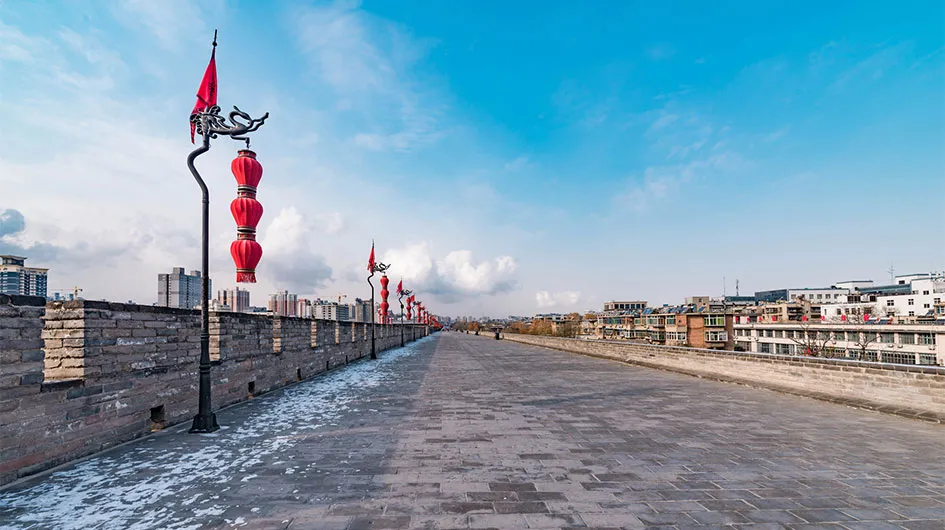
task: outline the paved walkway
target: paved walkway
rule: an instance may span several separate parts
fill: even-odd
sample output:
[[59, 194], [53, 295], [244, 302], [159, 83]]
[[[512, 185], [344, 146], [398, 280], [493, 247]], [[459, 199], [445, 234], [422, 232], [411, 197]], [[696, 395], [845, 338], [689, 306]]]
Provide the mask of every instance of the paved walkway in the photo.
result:
[[223, 411], [218, 417], [225, 428], [211, 435], [192, 436], [173, 429], [0, 492], [0, 528], [74, 529], [99, 528], [226, 528], [263, 529], [659, 527], [806, 528], [945, 528], [945, 427], [779, 394], [479, 337], [446, 333], [382, 355], [381, 361], [361, 363]]

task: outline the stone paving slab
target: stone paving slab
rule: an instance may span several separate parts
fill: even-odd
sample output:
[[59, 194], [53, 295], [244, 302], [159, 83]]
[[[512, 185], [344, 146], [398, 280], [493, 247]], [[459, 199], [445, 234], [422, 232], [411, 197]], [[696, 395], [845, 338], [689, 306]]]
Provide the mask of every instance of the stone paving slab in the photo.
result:
[[226, 410], [218, 416], [228, 428], [207, 436], [167, 431], [0, 492], [0, 528], [249, 528], [253, 529], [470, 528], [732, 528], [945, 529], [945, 427], [782, 394], [464, 334], [446, 333], [382, 355], [381, 361], [361, 363]]

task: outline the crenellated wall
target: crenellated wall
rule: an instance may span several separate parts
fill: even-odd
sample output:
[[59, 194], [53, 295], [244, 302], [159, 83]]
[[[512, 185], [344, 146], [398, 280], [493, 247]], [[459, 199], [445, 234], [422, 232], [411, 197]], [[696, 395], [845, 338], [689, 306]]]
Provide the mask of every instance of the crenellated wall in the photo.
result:
[[605, 358], [648, 367], [674, 371], [696, 376], [744, 384], [931, 421], [945, 422], [945, 367], [902, 365], [817, 358], [650, 345], [630, 342], [600, 341], [502, 333], [503, 339], [575, 353]]
[[[197, 372], [200, 348], [200, 315], [198, 311], [93, 301], [47, 302], [42, 298], [0, 295], [0, 485], [194, 417], [197, 404]], [[222, 312], [210, 314], [213, 406], [219, 408], [286, 385], [367, 356], [370, 352], [369, 324]], [[377, 352], [400, 346], [400, 326], [377, 325]], [[410, 342], [428, 334], [423, 326], [405, 326], [405, 342]]]

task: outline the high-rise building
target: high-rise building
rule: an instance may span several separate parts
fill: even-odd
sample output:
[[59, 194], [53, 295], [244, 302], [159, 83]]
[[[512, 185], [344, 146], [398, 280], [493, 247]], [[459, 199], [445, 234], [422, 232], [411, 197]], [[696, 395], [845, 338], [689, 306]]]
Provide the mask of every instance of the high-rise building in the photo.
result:
[[340, 304], [336, 302], [324, 301], [320, 301], [312, 305], [312, 318], [319, 319], [341, 321], [346, 321], [350, 319], [351, 311], [351, 306], [347, 304]]
[[28, 267], [25, 266], [26, 257], [3, 255], [0, 258], [0, 294], [40, 296], [46, 298], [47, 288], [47, 275], [48, 269]]
[[353, 320], [357, 322], [372, 322], [374, 318], [374, 312], [372, 309], [370, 300], [363, 300], [356, 298], [354, 306], [354, 313]]
[[295, 316], [306, 318], [311, 318], [313, 311], [312, 307], [312, 303], [309, 299], [303, 298], [299, 298], [296, 303], [296, 309]]
[[[174, 267], [171, 274], [158, 274], [158, 306], [191, 309], [201, 306], [201, 272], [195, 270], [186, 275], [183, 267]], [[213, 290], [208, 289], [208, 294]]]
[[248, 290], [235, 287], [236, 288], [218, 291], [216, 300], [220, 306], [224, 306], [228, 307], [230, 311], [237, 312], [247, 312], [250, 307], [250, 294]]
[[283, 316], [297, 316], [297, 295], [290, 293], [286, 290], [283, 290], [269, 296], [268, 308], [274, 315]]

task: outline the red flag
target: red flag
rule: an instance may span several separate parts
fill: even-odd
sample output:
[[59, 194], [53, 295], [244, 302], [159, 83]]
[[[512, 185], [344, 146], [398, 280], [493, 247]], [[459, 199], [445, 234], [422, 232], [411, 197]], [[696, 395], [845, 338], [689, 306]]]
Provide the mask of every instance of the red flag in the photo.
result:
[[397, 286], [396, 292], [399, 296], [402, 292], [403, 294], [403, 284], [402, 280], [400, 280]]
[[[216, 43], [214, 39], [214, 46], [211, 57], [200, 86], [197, 93], [197, 100], [190, 116], [192, 116], [217, 104], [217, 75], [215, 61], [215, 47]], [[195, 124], [191, 121], [191, 138], [193, 144], [194, 142]]]
[[373, 272], [373, 270], [375, 266], [375, 254], [374, 245], [372, 241], [372, 247], [368, 262], [367, 269], [369, 272]]

